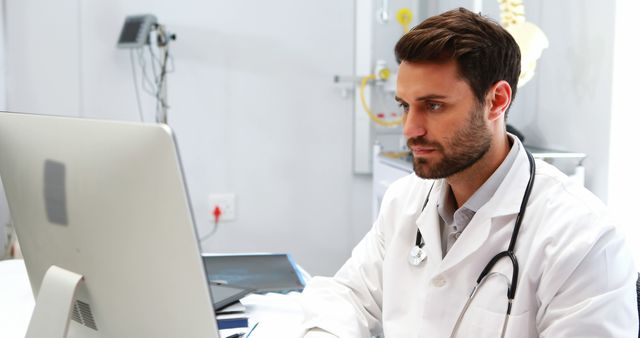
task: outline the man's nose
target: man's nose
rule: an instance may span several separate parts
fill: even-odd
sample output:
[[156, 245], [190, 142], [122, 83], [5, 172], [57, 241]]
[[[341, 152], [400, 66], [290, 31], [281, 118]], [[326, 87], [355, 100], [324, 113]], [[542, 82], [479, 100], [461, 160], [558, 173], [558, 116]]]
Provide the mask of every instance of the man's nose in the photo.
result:
[[423, 118], [418, 114], [410, 109], [409, 111], [405, 113], [403, 120], [404, 120], [403, 129], [404, 136], [408, 139], [422, 136], [426, 133], [425, 122]]

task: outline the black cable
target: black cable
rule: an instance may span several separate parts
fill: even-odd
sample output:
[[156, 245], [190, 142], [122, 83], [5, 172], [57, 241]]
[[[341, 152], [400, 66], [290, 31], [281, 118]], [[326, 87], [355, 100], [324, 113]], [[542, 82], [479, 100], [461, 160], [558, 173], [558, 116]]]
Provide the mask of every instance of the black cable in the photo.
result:
[[214, 223], [214, 225], [211, 231], [205, 235], [199, 238], [199, 241], [202, 242], [208, 239], [213, 236], [216, 232], [218, 228], [219, 223]]

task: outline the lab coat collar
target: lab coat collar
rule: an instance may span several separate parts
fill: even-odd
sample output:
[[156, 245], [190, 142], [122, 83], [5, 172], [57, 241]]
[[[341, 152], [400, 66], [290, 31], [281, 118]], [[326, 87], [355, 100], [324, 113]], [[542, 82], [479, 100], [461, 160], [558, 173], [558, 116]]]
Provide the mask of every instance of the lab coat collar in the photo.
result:
[[[519, 211], [521, 202], [529, 177], [529, 162], [523, 145], [521, 143], [516, 160], [494, 195], [485, 205], [480, 208], [458, 240], [443, 260], [442, 254], [439, 216], [437, 212], [437, 198], [432, 198], [441, 194], [441, 189], [447, 185], [441, 180], [436, 182], [428, 204], [418, 218], [416, 222], [425, 240], [425, 248], [428, 252], [430, 261], [442, 262], [441, 271], [451, 268], [476, 251], [486, 242], [492, 232], [495, 218], [512, 215], [516, 215]], [[514, 137], [515, 142], [521, 141]]]
[[522, 200], [529, 178], [530, 169], [528, 157], [525, 149], [517, 137], [513, 137], [514, 141], [519, 143], [520, 147], [513, 165], [496, 191], [494, 195], [478, 212], [482, 212], [485, 216], [493, 218], [510, 215], [518, 214]]

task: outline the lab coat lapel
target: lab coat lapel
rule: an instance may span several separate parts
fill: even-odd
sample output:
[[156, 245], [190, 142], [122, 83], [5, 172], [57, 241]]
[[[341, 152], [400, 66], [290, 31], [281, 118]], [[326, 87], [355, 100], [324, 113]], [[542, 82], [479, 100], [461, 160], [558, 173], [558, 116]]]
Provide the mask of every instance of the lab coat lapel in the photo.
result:
[[437, 209], [437, 200], [443, 185], [442, 180], [438, 180], [434, 185], [433, 189], [430, 195], [429, 202], [416, 220], [416, 224], [424, 239], [425, 243], [424, 249], [427, 251], [427, 258], [430, 264], [439, 264], [442, 260], [442, 253], [440, 227], [439, 215]]
[[520, 149], [511, 169], [507, 174], [505, 178], [498, 188], [495, 194], [479, 211], [485, 210], [490, 213], [492, 218], [514, 214], [518, 214], [523, 196], [529, 179], [530, 171], [529, 163], [527, 155], [522, 144], [520, 144]]
[[[513, 215], [513, 221], [508, 223], [512, 225], [519, 210], [522, 199], [529, 177], [529, 162], [523, 145], [520, 143], [520, 149], [511, 169], [506, 176], [498, 188], [494, 196], [483, 206], [478, 211], [463, 232], [455, 244], [447, 254], [442, 263], [442, 271], [453, 267], [475, 252], [488, 240], [489, 236], [497, 230], [493, 226], [495, 218], [503, 216]], [[497, 248], [497, 252], [507, 249], [508, 243], [505, 243], [504, 248]], [[516, 138], [515, 142], [519, 142]]]
[[441, 271], [444, 271], [453, 267], [469, 256], [485, 243], [489, 236], [491, 228], [491, 218], [484, 214], [479, 210], [465, 229], [452, 248], [449, 250], [442, 263]]
[[478, 212], [484, 211], [489, 214], [491, 218], [517, 214], [520, 210], [520, 205], [529, 181], [529, 160], [522, 144], [514, 136], [515, 142], [520, 143], [520, 150], [513, 165], [498, 188], [495, 194]]

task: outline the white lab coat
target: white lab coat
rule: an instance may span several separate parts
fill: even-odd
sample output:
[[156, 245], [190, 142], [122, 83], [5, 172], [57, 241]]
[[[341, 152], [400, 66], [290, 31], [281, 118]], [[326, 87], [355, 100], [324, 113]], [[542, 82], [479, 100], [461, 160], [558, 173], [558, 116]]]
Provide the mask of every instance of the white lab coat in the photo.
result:
[[[428, 206], [421, 210], [432, 181], [423, 180], [413, 174], [399, 180], [390, 186], [383, 200], [379, 216], [371, 229], [353, 251], [351, 257], [333, 278], [316, 277], [309, 282], [303, 294], [304, 328], [320, 328], [340, 338], [367, 337], [384, 332], [385, 338], [408, 337], [449, 337], [455, 322], [481, 271], [494, 255], [507, 248], [529, 175], [529, 162], [521, 146], [516, 161], [492, 198], [476, 214], [443, 260], [442, 255], [439, 219], [436, 207], [443, 181], [436, 181]], [[543, 161], [536, 161], [537, 168], [534, 185], [515, 249], [519, 264], [519, 280], [511, 317], [508, 324], [506, 337], [638, 337], [638, 318], [635, 285], [637, 276], [631, 256], [622, 238], [606, 215], [604, 204], [582, 187], [570, 183], [567, 176]], [[506, 281], [501, 276], [493, 276], [481, 287], [462, 321], [458, 337], [499, 337], [506, 308]], [[409, 251], [415, 243], [417, 226], [423, 235], [428, 258], [418, 267], [408, 264]], [[504, 258], [493, 270], [511, 277], [511, 264]]]

